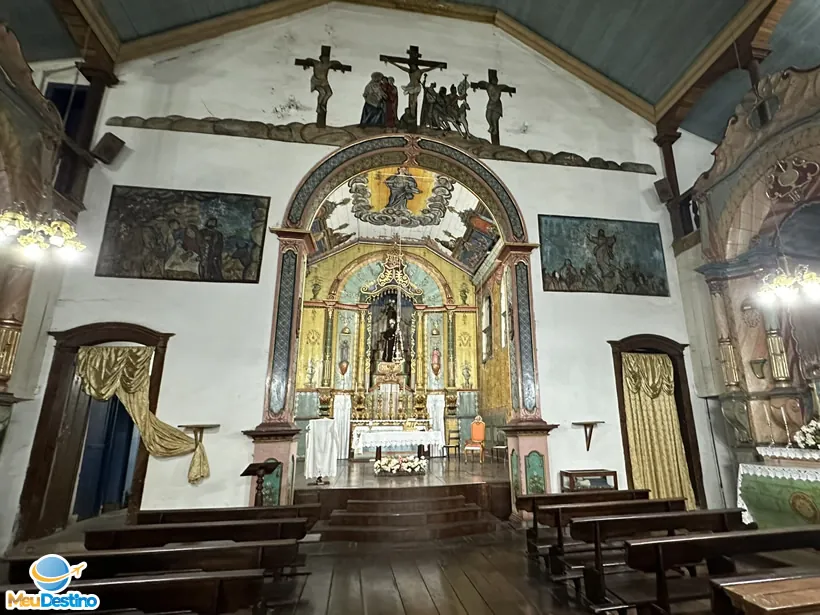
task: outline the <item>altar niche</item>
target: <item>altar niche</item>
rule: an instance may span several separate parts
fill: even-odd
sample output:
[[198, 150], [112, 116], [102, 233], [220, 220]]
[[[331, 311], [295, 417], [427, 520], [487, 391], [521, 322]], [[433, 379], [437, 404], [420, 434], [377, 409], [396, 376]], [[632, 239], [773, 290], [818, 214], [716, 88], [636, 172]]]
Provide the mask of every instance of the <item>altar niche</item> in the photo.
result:
[[[415, 335], [417, 320], [415, 305], [399, 288], [388, 288], [372, 301], [367, 311], [366, 336], [370, 341], [369, 364], [369, 388], [376, 386], [379, 375], [389, 371], [399, 377], [404, 387], [410, 386], [413, 381], [413, 365], [415, 357]], [[398, 367], [380, 368], [381, 363], [395, 365]]]

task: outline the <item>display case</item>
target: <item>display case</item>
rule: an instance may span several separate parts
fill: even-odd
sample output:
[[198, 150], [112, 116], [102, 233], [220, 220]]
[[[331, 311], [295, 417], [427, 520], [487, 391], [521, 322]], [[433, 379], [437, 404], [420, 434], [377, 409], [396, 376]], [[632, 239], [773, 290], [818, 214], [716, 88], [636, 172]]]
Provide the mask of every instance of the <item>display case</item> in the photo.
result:
[[613, 470], [599, 469], [590, 469], [588, 470], [564, 470], [560, 471], [561, 492], [572, 492], [593, 489], [618, 489], [618, 483], [617, 472]]

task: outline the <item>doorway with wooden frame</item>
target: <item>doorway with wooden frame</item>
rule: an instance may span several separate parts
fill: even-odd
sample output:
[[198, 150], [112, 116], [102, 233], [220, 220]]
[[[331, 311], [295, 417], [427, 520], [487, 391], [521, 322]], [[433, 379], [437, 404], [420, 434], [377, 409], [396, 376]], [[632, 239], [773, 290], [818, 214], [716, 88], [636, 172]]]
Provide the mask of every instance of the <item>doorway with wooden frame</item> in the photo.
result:
[[[87, 434], [92, 414], [91, 397], [84, 391], [82, 379], [77, 373], [77, 354], [81, 347], [121, 343], [155, 348], [151, 362], [149, 390], [149, 411], [155, 414], [168, 340], [173, 334], [159, 332], [134, 324], [114, 322], [104, 322], [80, 326], [66, 331], [51, 333], [56, 343], [31, 452], [20, 502], [19, 520], [14, 543], [49, 535], [65, 527], [75, 509], [75, 494], [78, 488], [87, 489], [78, 482], [81, 474], [81, 461], [87, 450]], [[148, 462], [148, 453], [141, 439], [133, 459], [130, 484], [122, 487], [129, 490], [127, 507], [129, 519], [134, 519], [140, 508]], [[121, 423], [118, 431], [112, 427], [112, 436], [117, 431], [119, 441], [124, 438], [125, 424]], [[100, 488], [99, 478], [93, 479], [94, 472], [90, 471], [88, 483]], [[83, 510], [84, 514], [94, 510], [93, 503]], [[103, 483], [113, 489], [114, 480]], [[127, 457], [122, 456], [130, 462], [131, 448]], [[117, 479], [118, 484], [128, 479]], [[89, 461], [91, 467], [98, 465]]]
[[[673, 460], [667, 478], [674, 486], [656, 484], [656, 492], [672, 488], [676, 493], [673, 497], [685, 497], [693, 505], [703, 508], [707, 505], [695, 425], [683, 352], [687, 346], [665, 337], [651, 334], [642, 334], [608, 342], [612, 350], [626, 470], [629, 488], [652, 488], [642, 483], [658, 483], [664, 479], [658, 476], [643, 476], [645, 470], [638, 466], [640, 459], [661, 455]], [[634, 389], [629, 391], [629, 383], [625, 383], [625, 368], [636, 367], [638, 363], [648, 363], [649, 358], [656, 359], [652, 368], [658, 371], [671, 370], [671, 379], [668, 373], [663, 376], [673, 381], [665, 383], [667, 390], [659, 393], [666, 396], [675, 409], [667, 408], [669, 415], [663, 422], [664, 434], [642, 434], [641, 430], [651, 429], [651, 421], [640, 421], [640, 415], [648, 410], [645, 403], [637, 400], [655, 395], [654, 391], [647, 395]], [[652, 383], [650, 388], [665, 388], [659, 383]]]

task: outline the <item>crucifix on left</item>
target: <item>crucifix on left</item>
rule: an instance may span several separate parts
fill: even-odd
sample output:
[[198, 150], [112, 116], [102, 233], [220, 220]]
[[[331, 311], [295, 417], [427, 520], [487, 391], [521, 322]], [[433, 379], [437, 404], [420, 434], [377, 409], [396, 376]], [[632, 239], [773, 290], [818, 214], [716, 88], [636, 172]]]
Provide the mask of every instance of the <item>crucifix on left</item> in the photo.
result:
[[333, 93], [328, 76], [330, 70], [336, 70], [343, 73], [352, 71], [352, 67], [331, 59], [331, 46], [322, 46], [319, 59], [308, 58], [295, 60], [295, 66], [302, 66], [304, 70], [312, 68], [313, 72], [310, 83], [312, 92], [318, 92], [317, 109], [317, 127], [326, 127], [327, 104]]

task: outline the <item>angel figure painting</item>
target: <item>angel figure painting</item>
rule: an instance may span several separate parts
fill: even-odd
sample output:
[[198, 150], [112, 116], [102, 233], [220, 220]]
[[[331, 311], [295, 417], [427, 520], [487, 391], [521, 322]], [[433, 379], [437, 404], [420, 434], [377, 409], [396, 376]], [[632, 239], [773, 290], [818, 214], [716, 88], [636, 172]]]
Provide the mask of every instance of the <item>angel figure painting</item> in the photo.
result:
[[653, 296], [669, 296], [669, 290], [660, 227], [654, 223], [561, 216], [539, 215], [539, 224], [543, 287], [545, 291], [588, 292]]

